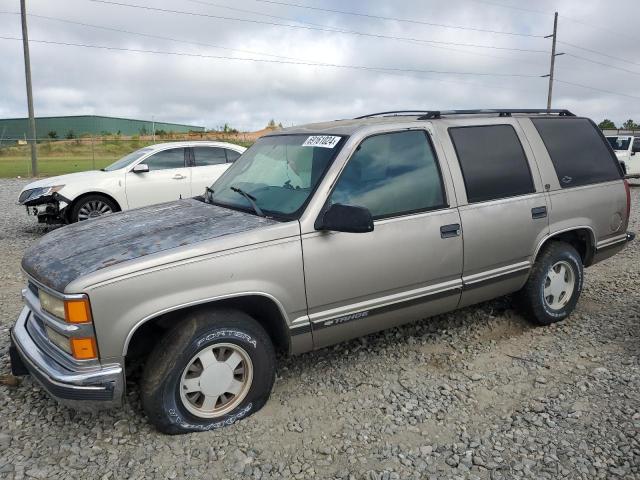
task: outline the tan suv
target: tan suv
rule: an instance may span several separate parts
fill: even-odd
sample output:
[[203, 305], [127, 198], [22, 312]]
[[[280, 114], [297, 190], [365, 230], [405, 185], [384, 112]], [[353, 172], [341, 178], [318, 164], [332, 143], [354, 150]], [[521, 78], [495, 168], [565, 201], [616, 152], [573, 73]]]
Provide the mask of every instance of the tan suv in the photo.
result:
[[627, 232], [631, 198], [614, 153], [592, 121], [563, 110], [484, 110], [458, 111], [391, 112], [282, 130], [261, 138], [202, 196], [120, 213], [53, 231], [28, 250], [22, 262], [29, 281], [23, 293], [26, 304], [11, 333], [11, 355], [14, 374], [31, 373], [53, 397], [77, 407], [120, 405], [123, 400], [126, 367], [143, 363], [140, 391], [148, 419], [162, 431], [172, 433], [215, 429], [254, 413], [266, 403], [275, 378], [276, 350], [297, 354], [383, 329], [516, 292], [525, 315], [543, 326], [566, 318], [575, 307], [583, 284], [583, 269], [620, 251], [634, 235]]

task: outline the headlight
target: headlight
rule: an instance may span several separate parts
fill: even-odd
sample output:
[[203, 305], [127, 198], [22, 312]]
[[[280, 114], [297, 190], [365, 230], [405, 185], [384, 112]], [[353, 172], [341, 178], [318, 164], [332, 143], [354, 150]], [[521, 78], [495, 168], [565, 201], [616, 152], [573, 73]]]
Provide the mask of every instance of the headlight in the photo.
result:
[[54, 186], [41, 187], [23, 191], [19, 197], [19, 202], [24, 203], [28, 201], [34, 200], [40, 197], [52, 195], [62, 189], [66, 185], [58, 185]]
[[88, 323], [92, 321], [90, 307], [88, 298], [70, 299], [61, 299], [49, 294], [43, 290], [39, 290], [39, 296], [41, 308], [45, 311], [56, 317], [69, 323]]
[[51, 314], [60, 319], [65, 319], [65, 312], [64, 301], [47, 293], [43, 290], [39, 290], [39, 296], [41, 307], [43, 310]]

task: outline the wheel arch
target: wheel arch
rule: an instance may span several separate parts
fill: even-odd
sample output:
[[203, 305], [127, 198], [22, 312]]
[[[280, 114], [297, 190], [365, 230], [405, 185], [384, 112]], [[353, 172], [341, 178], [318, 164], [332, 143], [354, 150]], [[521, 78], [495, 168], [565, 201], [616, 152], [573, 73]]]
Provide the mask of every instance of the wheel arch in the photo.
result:
[[79, 201], [84, 198], [91, 195], [97, 195], [102, 196], [107, 198], [111, 201], [116, 205], [117, 211], [122, 211], [122, 207], [117, 199], [110, 194], [102, 191], [95, 191], [91, 191], [85, 192], [75, 197], [71, 202], [65, 209], [65, 215], [69, 220], [69, 216]]
[[128, 358], [148, 355], [154, 345], [164, 333], [178, 322], [185, 320], [191, 312], [219, 308], [232, 309], [244, 312], [253, 318], [261, 324], [271, 339], [277, 351], [289, 352], [291, 347], [291, 341], [288, 324], [282, 305], [274, 298], [263, 293], [248, 293], [224, 298], [203, 300], [202, 302], [177, 307], [168, 311], [162, 311], [147, 317], [136, 324], [129, 333], [123, 346], [123, 357]]
[[576, 226], [551, 233], [540, 241], [534, 253], [533, 259], [536, 260], [544, 247], [551, 241], [563, 241], [572, 245], [577, 250], [581, 257], [584, 266], [589, 266], [593, 261], [596, 244], [596, 238], [595, 233], [590, 226]]

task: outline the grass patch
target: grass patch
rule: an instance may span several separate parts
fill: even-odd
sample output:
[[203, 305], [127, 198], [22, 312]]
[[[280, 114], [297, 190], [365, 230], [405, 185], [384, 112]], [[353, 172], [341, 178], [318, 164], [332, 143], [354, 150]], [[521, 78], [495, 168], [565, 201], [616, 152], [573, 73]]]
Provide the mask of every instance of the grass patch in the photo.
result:
[[[42, 141], [37, 144], [39, 176], [45, 177], [103, 168], [129, 153], [154, 143], [150, 140], [130, 139], [101, 139], [93, 142], [89, 139], [83, 138], [72, 140]], [[31, 177], [31, 168], [30, 146], [26, 145], [13, 145], [0, 147], [0, 178]], [[247, 141], [233, 141], [248, 148], [253, 142]]]

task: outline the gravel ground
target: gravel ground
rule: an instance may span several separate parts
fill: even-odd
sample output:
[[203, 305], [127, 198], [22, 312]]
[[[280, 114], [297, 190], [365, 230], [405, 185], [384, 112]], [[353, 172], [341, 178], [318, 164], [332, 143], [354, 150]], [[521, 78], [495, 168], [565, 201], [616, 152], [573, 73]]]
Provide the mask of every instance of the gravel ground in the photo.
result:
[[[77, 413], [57, 405], [28, 377], [18, 387], [0, 386], [0, 478], [255, 478], [324, 478], [377, 480], [437, 478], [484, 479], [517, 478], [640, 478], [640, 241], [636, 241], [615, 257], [587, 270], [584, 291], [575, 313], [562, 324], [536, 329], [518, 316], [508, 297], [294, 358], [280, 358], [274, 393], [264, 409], [246, 420], [222, 430], [172, 437], [159, 434], [146, 424], [135, 388], [130, 387], [125, 410], [97, 414]], [[45, 232], [13, 202], [25, 181], [0, 179], [0, 374], [8, 373], [8, 331], [21, 309], [20, 290], [24, 283], [19, 266], [24, 249]], [[640, 231], [640, 188], [633, 189], [632, 230]]]

